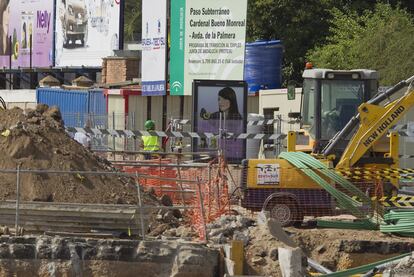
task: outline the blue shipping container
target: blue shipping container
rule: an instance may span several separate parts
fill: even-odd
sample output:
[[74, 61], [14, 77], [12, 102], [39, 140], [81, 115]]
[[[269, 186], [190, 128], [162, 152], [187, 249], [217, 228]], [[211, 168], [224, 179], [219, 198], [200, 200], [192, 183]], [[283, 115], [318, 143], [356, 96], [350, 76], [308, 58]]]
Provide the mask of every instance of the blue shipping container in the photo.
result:
[[94, 90], [89, 90], [88, 107], [88, 111], [89, 119], [92, 124], [92, 126], [90, 127], [106, 128], [108, 119], [107, 120], [107, 115], [106, 98], [105, 98], [103, 90], [99, 89], [92, 89]]
[[251, 43], [246, 43], [244, 73], [244, 79], [248, 84], [249, 93], [255, 93], [262, 89], [274, 89], [281, 88], [282, 78], [282, 67], [283, 47], [280, 40], [275, 40], [271, 41], [258, 41]]
[[36, 95], [37, 103], [47, 104], [49, 106], [58, 106], [62, 114], [65, 126], [72, 127], [83, 127], [88, 120], [90, 119], [94, 120], [98, 115], [102, 122], [98, 124], [101, 125], [106, 121], [106, 103], [102, 90], [70, 90], [47, 88], [38, 88], [36, 91]]

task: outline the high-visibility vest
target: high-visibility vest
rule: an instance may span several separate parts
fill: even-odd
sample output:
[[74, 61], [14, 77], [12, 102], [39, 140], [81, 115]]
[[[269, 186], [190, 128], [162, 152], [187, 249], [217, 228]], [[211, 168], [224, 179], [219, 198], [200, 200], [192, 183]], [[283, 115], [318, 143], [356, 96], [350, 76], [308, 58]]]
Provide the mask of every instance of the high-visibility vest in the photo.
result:
[[144, 146], [144, 151], [157, 151], [160, 149], [159, 146], [158, 141], [158, 137], [154, 136], [142, 136], [142, 138]]

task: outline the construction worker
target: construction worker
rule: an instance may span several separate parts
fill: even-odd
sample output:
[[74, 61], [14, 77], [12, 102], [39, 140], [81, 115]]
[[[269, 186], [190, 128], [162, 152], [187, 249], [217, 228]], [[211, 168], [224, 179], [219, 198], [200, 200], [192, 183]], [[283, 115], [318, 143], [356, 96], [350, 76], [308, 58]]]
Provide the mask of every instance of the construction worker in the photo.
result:
[[[149, 153], [144, 154], [144, 156], [146, 160], [151, 159], [151, 152], [156, 152], [160, 150], [158, 137], [156, 136], [142, 136], [142, 142], [141, 147], [142, 147], [144, 151], [149, 152]], [[148, 131], [154, 131], [155, 129], [155, 124], [153, 120], [147, 120], [144, 125], [147, 132]]]

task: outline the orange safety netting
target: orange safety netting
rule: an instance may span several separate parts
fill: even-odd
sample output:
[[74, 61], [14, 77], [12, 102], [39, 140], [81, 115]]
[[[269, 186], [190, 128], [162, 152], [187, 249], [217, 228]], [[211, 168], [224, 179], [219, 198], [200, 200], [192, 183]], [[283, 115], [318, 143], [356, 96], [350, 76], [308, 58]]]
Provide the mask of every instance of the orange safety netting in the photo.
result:
[[[122, 168], [124, 172], [146, 175], [145, 177], [138, 177], [139, 184], [143, 186], [147, 189], [153, 189], [157, 196], [168, 195], [172, 200], [174, 204], [189, 204], [192, 208], [188, 210], [188, 213], [192, 227], [197, 231], [201, 240], [206, 240], [206, 225], [229, 211], [230, 207], [229, 203], [228, 180], [226, 172], [227, 166], [225, 162], [221, 157], [211, 162], [206, 168], [191, 168], [181, 169], [179, 175], [176, 167], [166, 167], [165, 165], [172, 164], [172, 159], [160, 159], [144, 161], [146, 163], [160, 163], [157, 167], [141, 165], [137, 166], [125, 166]], [[168, 178], [169, 180], [156, 179], [149, 176]], [[193, 181], [197, 181], [197, 184], [185, 182], [185, 180]]]
[[[228, 188], [227, 176], [226, 172], [227, 166], [224, 160], [218, 157], [218, 166], [214, 166], [213, 161], [209, 166], [209, 170], [203, 168], [204, 174], [200, 174], [199, 170], [192, 170], [191, 174], [198, 180], [197, 189], [194, 199], [193, 204], [194, 207], [190, 215], [193, 228], [197, 231], [201, 240], [207, 240], [207, 235], [206, 224], [207, 224], [213, 221], [230, 210]], [[206, 170], [210, 173], [210, 178], [203, 178]]]
[[170, 180], [161, 179], [146, 177], [138, 177], [138, 183], [147, 189], [153, 189], [155, 194], [158, 196], [165, 194], [168, 195], [174, 202], [174, 197], [175, 195], [174, 190], [177, 190], [177, 184], [175, 180], [176, 178], [176, 169], [171, 167], [163, 167], [163, 165], [169, 164], [172, 162], [171, 159], [156, 159], [152, 160], [146, 160], [141, 162], [145, 163], [154, 164], [156, 163], [160, 166], [147, 166], [143, 165], [135, 166], [123, 166], [122, 170], [127, 173], [136, 173], [148, 176], [167, 178], [172, 179]]

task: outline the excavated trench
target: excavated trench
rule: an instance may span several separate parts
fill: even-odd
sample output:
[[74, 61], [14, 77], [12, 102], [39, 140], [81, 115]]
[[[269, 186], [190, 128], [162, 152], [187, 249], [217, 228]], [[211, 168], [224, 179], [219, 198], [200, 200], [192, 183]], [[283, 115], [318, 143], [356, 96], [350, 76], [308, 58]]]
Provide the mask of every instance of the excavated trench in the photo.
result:
[[[307, 256], [313, 259], [322, 265], [333, 271], [340, 271], [369, 264], [406, 253], [414, 251], [414, 239], [412, 238], [383, 234], [379, 231], [357, 230], [319, 229], [316, 228], [308, 229], [286, 228], [288, 233]], [[246, 248], [246, 269], [247, 273], [252, 275], [275, 276], [281, 276], [277, 251], [278, 247], [287, 247], [282, 243], [270, 235], [267, 229], [260, 226], [254, 226], [249, 231], [251, 239]]]
[[67, 238], [43, 236], [28, 236], [20, 237], [0, 236], [0, 276], [19, 276], [23, 277], [42, 276], [142, 276], [174, 276], [178, 277], [193, 276], [219, 276], [219, 251], [198, 244], [181, 241], [148, 241], [126, 240], [106, 240], [75, 238]]
[[[330, 252], [337, 250], [337, 255], [330, 255], [319, 262], [325, 266], [337, 270], [343, 270], [360, 266], [383, 260], [405, 253], [414, 251], [414, 242], [394, 241], [378, 241], [356, 240], [343, 240], [339, 239], [336, 243], [336, 247], [329, 249]], [[324, 251], [324, 248], [319, 248], [315, 251]]]

